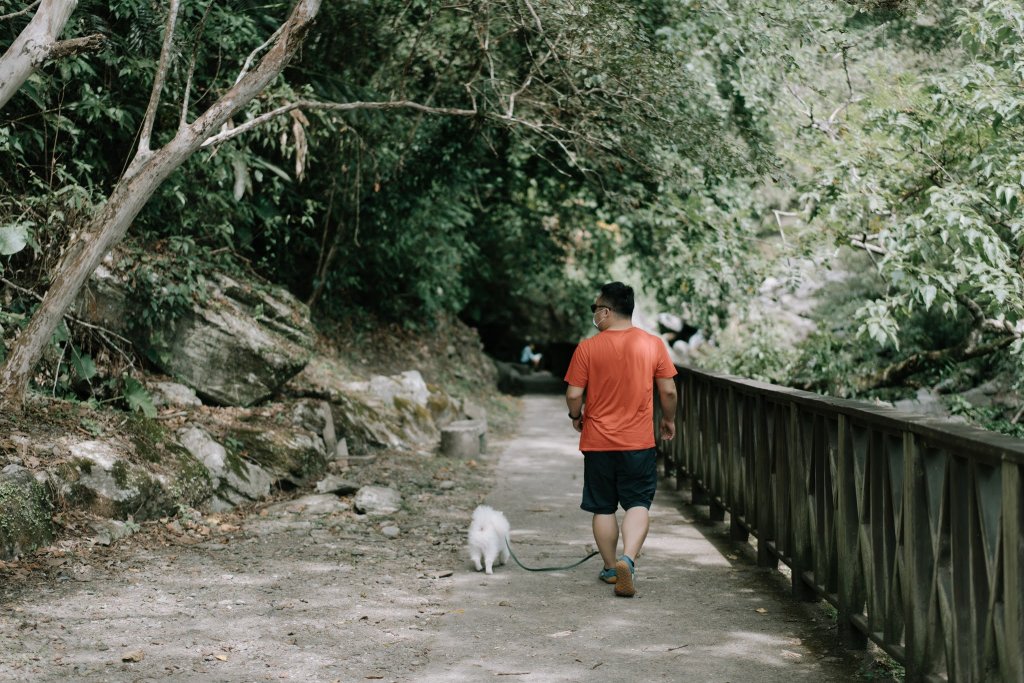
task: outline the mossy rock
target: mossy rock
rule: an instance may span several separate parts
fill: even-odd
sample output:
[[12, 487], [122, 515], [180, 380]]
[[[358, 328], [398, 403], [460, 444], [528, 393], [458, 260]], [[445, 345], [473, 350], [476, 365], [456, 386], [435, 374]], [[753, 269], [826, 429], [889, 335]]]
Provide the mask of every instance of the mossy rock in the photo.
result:
[[25, 469], [12, 467], [0, 474], [0, 559], [8, 560], [50, 543], [53, 539], [52, 502], [44, 487]]
[[405, 440], [411, 443], [432, 443], [436, 441], [439, 434], [429, 407], [418, 403], [401, 396], [394, 396], [393, 403], [397, 414], [400, 427]]
[[174, 460], [174, 467], [175, 471], [168, 491], [174, 503], [197, 508], [210, 499], [214, 492], [213, 480], [205, 465], [198, 460], [182, 447], [178, 446], [172, 450], [171, 456]]
[[427, 402], [427, 408], [436, 427], [440, 428], [461, 417], [462, 411], [461, 402], [455, 399], [450, 396], [440, 388], [433, 385], [428, 385], [430, 392]]
[[[134, 446], [137, 456], [147, 462], [159, 466], [161, 470], [168, 472], [166, 479], [167, 494], [172, 506], [184, 505], [190, 507], [198, 507], [210, 498], [214, 491], [214, 483], [207, 467], [175, 440], [174, 436], [159, 422], [139, 416], [133, 416], [127, 423], [126, 433]], [[87, 466], [89, 460], [79, 465]]]
[[397, 415], [387, 416], [381, 408], [348, 396], [339, 396], [331, 402], [331, 409], [336, 431], [339, 438], [345, 438], [351, 451], [357, 453], [364, 452], [370, 448], [395, 447], [403, 446], [401, 437], [396, 433], [397, 424]]
[[296, 486], [304, 486], [311, 483], [326, 471], [327, 460], [322, 439], [317, 435], [302, 429], [259, 429], [235, 428], [228, 432], [226, 442], [230, 456], [240, 456], [256, 464], [277, 479], [287, 481]]
[[77, 444], [78, 454], [58, 468], [55, 474], [63, 482], [60, 492], [66, 504], [102, 516], [117, 519], [134, 518], [137, 522], [174, 513], [176, 505], [171, 489], [173, 482], [171, 477], [153, 473], [127, 459], [107, 443], [94, 441]]

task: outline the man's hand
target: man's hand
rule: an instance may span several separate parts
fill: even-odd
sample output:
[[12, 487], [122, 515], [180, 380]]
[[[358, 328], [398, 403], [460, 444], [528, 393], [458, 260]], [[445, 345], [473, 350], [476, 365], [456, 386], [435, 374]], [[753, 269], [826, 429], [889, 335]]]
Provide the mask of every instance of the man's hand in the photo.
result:
[[579, 418], [572, 420], [572, 424], [574, 429], [579, 433], [581, 433], [583, 428], [583, 417], [582, 414]]
[[656, 378], [656, 384], [662, 409], [660, 423], [660, 436], [662, 440], [672, 440], [675, 435], [675, 418], [677, 406], [677, 392], [674, 378]]
[[662, 417], [660, 421], [660, 437], [662, 440], [669, 441], [674, 438], [676, 429], [675, 426], [674, 416], [670, 416], [666, 417]]

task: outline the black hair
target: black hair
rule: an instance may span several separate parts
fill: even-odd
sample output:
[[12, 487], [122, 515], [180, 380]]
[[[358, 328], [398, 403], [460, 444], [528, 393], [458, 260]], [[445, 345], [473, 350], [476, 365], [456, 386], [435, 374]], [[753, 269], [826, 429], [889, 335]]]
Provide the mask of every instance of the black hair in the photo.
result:
[[601, 300], [617, 314], [631, 318], [634, 310], [634, 291], [632, 287], [616, 281], [601, 286], [600, 295]]

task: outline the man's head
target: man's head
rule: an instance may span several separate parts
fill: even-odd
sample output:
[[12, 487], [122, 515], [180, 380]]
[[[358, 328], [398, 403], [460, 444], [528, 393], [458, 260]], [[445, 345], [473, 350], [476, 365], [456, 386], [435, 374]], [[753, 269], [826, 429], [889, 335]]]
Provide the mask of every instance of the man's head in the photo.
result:
[[617, 281], [603, 285], [596, 303], [600, 305], [607, 306], [611, 312], [619, 316], [631, 319], [634, 308], [634, 290], [629, 286]]
[[601, 291], [591, 308], [593, 315], [593, 324], [600, 332], [613, 326], [617, 329], [623, 326], [629, 327], [634, 307], [634, 297], [632, 288], [620, 282], [612, 282], [602, 286]]

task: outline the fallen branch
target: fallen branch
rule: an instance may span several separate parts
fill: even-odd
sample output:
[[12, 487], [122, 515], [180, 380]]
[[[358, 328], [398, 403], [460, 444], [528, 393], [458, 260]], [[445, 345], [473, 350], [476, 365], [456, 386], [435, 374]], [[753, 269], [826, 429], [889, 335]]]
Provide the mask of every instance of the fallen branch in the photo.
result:
[[164, 420], [173, 419], [179, 417], [187, 416], [189, 412], [185, 411], [179, 411], [163, 414], [158, 415], [152, 418], [156, 420]]

